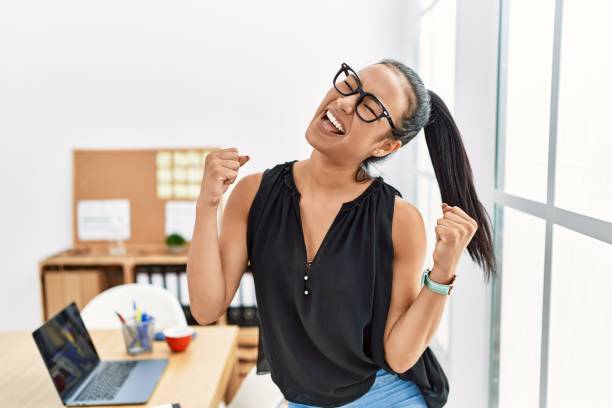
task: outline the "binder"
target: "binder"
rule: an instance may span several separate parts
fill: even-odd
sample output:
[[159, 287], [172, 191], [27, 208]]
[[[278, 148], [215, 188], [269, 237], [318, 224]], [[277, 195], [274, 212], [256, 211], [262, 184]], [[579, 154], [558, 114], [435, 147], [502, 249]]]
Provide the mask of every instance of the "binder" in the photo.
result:
[[189, 294], [188, 289], [187, 276], [186, 272], [181, 272], [179, 275], [180, 300], [180, 303], [184, 305], [189, 305]]
[[164, 274], [160, 272], [158, 268], [155, 268], [157, 272], [152, 273], [151, 276], [151, 284], [155, 286], [157, 286], [163, 288], [165, 287], [164, 282]]
[[242, 288], [240, 284], [229, 305], [226, 313], [227, 323], [234, 325], [240, 325], [242, 317], [242, 309], [241, 311], [242, 303]]
[[250, 271], [246, 271], [241, 278], [239, 286], [228, 307], [226, 315], [228, 324], [238, 325], [242, 327], [250, 327], [257, 326], [259, 321], [257, 314], [257, 306], [255, 288], [253, 276]]
[[173, 272], [167, 272], [164, 274], [165, 278], [166, 289], [171, 293], [178, 299], [180, 300], [179, 293], [179, 278], [177, 273]]
[[149, 274], [144, 271], [143, 272], [143, 268], [139, 268], [140, 271], [136, 273], [136, 283], [143, 284], [150, 284], [149, 275]]
[[258, 325], [255, 288], [253, 275], [252, 272], [245, 272], [241, 278], [242, 296], [242, 313], [241, 326], [250, 327]]

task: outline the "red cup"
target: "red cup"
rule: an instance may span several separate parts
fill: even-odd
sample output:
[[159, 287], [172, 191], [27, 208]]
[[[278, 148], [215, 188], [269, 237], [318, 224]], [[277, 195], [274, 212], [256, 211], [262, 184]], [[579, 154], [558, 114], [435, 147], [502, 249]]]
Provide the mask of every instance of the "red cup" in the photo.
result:
[[175, 327], [170, 327], [163, 330], [164, 338], [170, 349], [176, 352], [180, 352], [185, 350], [190, 343], [194, 332], [194, 328], [187, 326], [173, 326]]

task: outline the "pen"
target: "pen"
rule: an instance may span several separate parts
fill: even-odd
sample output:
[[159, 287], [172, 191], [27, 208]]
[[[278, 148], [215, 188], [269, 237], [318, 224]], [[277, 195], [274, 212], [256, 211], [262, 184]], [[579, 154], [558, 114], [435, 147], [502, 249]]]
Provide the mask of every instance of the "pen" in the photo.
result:
[[119, 312], [115, 311], [116, 314], [120, 320], [123, 325], [126, 325], [126, 322], [124, 318]]
[[130, 328], [125, 319], [119, 312], [115, 311], [116, 314], [120, 320], [120, 321], [123, 326], [127, 331], [131, 335], [132, 339], [128, 348], [131, 348], [134, 344], [137, 338], [138, 333], [136, 331], [136, 333]]

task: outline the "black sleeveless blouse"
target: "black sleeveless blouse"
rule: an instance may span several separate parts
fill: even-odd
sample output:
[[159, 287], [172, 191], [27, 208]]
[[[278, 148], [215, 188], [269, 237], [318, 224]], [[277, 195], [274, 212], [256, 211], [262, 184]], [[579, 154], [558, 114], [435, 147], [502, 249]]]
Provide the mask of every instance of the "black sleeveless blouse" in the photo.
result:
[[[249, 261], [254, 278], [259, 321], [258, 374], [269, 373], [287, 400], [309, 405], [335, 407], [354, 401], [367, 392], [374, 382], [376, 371], [381, 368], [394, 373], [384, 359], [384, 330], [391, 297], [393, 250], [391, 230], [395, 196], [402, 194], [379, 176], [356, 198], [342, 205], [311, 263], [307, 259], [299, 205], [300, 194], [293, 179], [293, 160], [278, 164], [264, 171], [259, 189], [249, 210], [247, 226], [247, 247]], [[428, 346], [417, 363], [406, 372], [397, 373], [401, 379], [412, 381], [419, 387], [429, 407], [441, 407], [446, 403], [449, 389], [447, 379], [432, 350]]]

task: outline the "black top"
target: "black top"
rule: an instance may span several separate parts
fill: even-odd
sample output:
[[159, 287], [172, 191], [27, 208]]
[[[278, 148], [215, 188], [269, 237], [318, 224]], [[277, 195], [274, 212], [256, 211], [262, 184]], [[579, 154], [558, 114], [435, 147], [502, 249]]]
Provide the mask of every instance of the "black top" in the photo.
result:
[[[307, 259], [299, 206], [300, 194], [293, 179], [293, 160], [266, 169], [248, 215], [247, 234], [248, 255], [254, 278], [259, 318], [260, 337], [257, 374], [269, 373], [287, 400], [310, 405], [333, 407], [354, 401], [367, 392], [374, 382], [376, 371], [381, 368], [394, 373], [384, 359], [384, 330], [391, 296], [393, 249], [391, 230], [395, 196], [402, 194], [379, 176], [356, 198], [342, 205], [311, 263]], [[422, 392], [429, 407], [442, 407], [446, 402], [449, 390], [447, 379], [432, 350], [428, 346], [417, 363], [404, 373], [398, 373], [401, 379], [414, 381]]]

